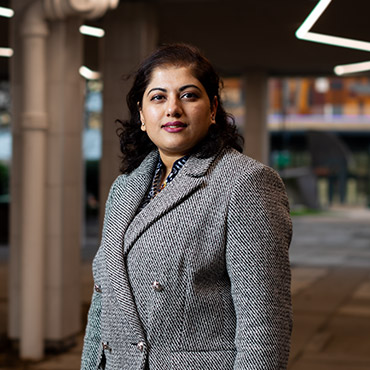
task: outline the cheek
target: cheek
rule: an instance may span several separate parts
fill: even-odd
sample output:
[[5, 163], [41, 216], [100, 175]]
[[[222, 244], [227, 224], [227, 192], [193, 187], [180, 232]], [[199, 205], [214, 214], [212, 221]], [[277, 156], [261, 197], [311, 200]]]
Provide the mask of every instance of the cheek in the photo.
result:
[[143, 115], [146, 122], [151, 123], [156, 123], [156, 122], [160, 116], [160, 114], [159, 109], [157, 109], [154, 107], [149, 107], [143, 111]]
[[198, 121], [205, 126], [207, 126], [211, 124], [211, 112], [208, 106], [204, 107], [203, 105], [203, 107], [199, 107], [194, 110], [193, 115], [196, 119]]

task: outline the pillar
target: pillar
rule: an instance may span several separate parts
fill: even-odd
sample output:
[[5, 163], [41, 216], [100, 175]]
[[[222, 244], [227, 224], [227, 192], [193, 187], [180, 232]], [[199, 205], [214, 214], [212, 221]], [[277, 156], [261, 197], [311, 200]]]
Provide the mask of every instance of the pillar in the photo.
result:
[[28, 9], [23, 19], [21, 30], [23, 55], [27, 63], [22, 64], [23, 80], [23, 106], [21, 110], [22, 148], [22, 177], [25, 184], [20, 192], [22, 203], [20, 222], [21, 242], [20, 264], [21, 268], [20, 313], [20, 351], [22, 358], [36, 360], [40, 359], [43, 355], [44, 328], [43, 324], [44, 314], [44, 283], [45, 279], [44, 258], [44, 234], [45, 212], [46, 148], [46, 133], [48, 120], [46, 108], [46, 77], [44, 73], [46, 66], [46, 38], [48, 34], [47, 24], [41, 15], [41, 3], [34, 3]]
[[141, 60], [157, 47], [157, 31], [155, 20], [154, 8], [147, 2], [123, 2], [115, 12], [111, 12], [104, 18], [104, 27], [106, 34], [104, 39], [103, 60], [104, 64], [103, 73], [104, 94], [103, 99], [103, 126], [102, 157], [100, 167], [100, 209], [104, 211], [104, 205], [110, 186], [119, 172], [120, 155], [119, 142], [116, 132], [117, 126], [114, 120], [128, 118], [128, 110], [126, 106], [126, 95], [130, 88], [133, 80], [126, 80], [122, 77], [126, 76], [133, 72]]
[[252, 71], [244, 74], [245, 103], [246, 111], [246, 115], [244, 127], [244, 137], [245, 141], [244, 146], [244, 153], [253, 158], [263, 163], [268, 164], [269, 146], [269, 141], [267, 125], [267, 119], [268, 115], [267, 108], [267, 96], [268, 92], [267, 85], [267, 75], [261, 71]]
[[47, 346], [60, 349], [73, 343], [76, 335], [81, 330], [80, 277], [80, 262], [83, 201], [82, 197], [83, 179], [82, 140], [83, 123], [84, 81], [77, 71], [83, 62], [83, 45], [79, 30], [83, 19], [76, 17], [70, 17], [64, 20], [56, 20], [50, 23], [50, 35], [48, 39], [48, 56], [47, 75], [49, 127], [48, 131], [46, 193], [47, 206], [46, 211], [45, 238], [47, 247], [45, 251], [46, 269], [46, 279], [44, 284], [46, 297], [45, 308], [45, 338]]
[[11, 215], [9, 293], [9, 336], [11, 340], [19, 342], [20, 358], [30, 360], [38, 360], [43, 357], [45, 344], [56, 349], [61, 349], [73, 343], [75, 337], [80, 331], [80, 280], [79, 269], [81, 244], [82, 192], [82, 130], [84, 83], [78, 72], [82, 62], [82, 37], [78, 30], [83, 17], [101, 17], [105, 11], [118, 5], [118, 0], [62, 0], [13, 0], [11, 4], [16, 13], [11, 25], [11, 45], [15, 52], [11, 61], [12, 115], [13, 145], [11, 191]]

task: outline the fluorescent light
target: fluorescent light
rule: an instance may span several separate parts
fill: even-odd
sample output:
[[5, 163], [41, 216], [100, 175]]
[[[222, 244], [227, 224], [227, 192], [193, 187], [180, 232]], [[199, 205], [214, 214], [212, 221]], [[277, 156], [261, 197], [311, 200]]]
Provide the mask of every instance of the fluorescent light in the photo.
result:
[[105, 34], [105, 32], [103, 29], [95, 27], [83, 25], [79, 28], [80, 33], [85, 35], [102, 38]]
[[344, 65], [339, 65], [334, 68], [334, 71], [336, 75], [342, 75], [352, 73], [361, 72], [370, 70], [370, 60], [365, 62], [356, 63]]
[[14, 52], [13, 49], [10, 48], [0, 47], [0, 57], [9, 57], [13, 56]]
[[297, 30], [295, 34], [297, 38], [304, 40], [309, 41], [331, 45], [355, 49], [359, 50], [370, 51], [370, 42], [361, 41], [352, 39], [333, 36], [311, 32], [310, 30], [331, 2], [333, 0], [320, 0], [312, 11], [302, 24]]
[[88, 80], [97, 80], [101, 78], [101, 73], [96, 71], [92, 71], [92, 70], [85, 66], [81, 66], [79, 69], [79, 72], [81, 76]]
[[14, 16], [14, 11], [12, 9], [3, 7], [0, 7], [0, 16], [1, 16], [5, 17], [10, 18]]
[[300, 37], [303, 39], [309, 41], [320, 43], [337, 46], [366, 51], [370, 51], [370, 42], [359, 41], [357, 40], [332, 36], [321, 34], [314, 33], [308, 32], [304, 37]]
[[318, 2], [318, 3], [305, 20], [297, 30], [296, 33], [296, 37], [298, 38], [302, 38], [306, 35], [316, 22], [328, 6], [330, 4], [331, 0], [322, 0]]

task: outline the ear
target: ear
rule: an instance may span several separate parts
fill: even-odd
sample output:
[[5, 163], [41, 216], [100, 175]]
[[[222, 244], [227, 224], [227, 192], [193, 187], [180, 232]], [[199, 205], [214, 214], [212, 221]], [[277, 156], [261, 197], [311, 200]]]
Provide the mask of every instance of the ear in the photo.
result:
[[146, 128], [144, 118], [141, 112], [140, 113], [140, 117], [141, 125], [140, 127], [142, 131], [146, 131]]
[[211, 124], [215, 124], [216, 122], [216, 116], [218, 104], [218, 100], [216, 96], [215, 96], [211, 105]]
[[139, 103], [139, 101], [137, 104], [140, 117], [141, 125], [141, 129], [142, 131], [146, 131], [145, 121], [142, 111], [141, 107]]

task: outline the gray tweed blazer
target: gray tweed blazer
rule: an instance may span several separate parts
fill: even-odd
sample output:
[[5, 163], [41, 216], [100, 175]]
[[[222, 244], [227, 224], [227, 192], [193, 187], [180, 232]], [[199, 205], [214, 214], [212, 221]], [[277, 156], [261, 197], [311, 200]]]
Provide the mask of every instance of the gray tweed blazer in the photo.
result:
[[89, 312], [84, 344], [81, 370], [96, 370], [100, 367], [107, 370], [167, 370], [286, 369], [289, 354], [291, 326], [290, 270], [288, 252], [291, 236], [291, 225], [288, 202], [283, 183], [273, 170], [233, 150], [224, 150], [212, 158], [202, 159], [191, 156], [174, 180], [136, 216], [136, 211], [151, 183], [158, 156], [157, 152], [151, 153], [134, 172], [119, 176], [112, 186], [107, 202], [101, 244], [93, 263], [95, 287]]

